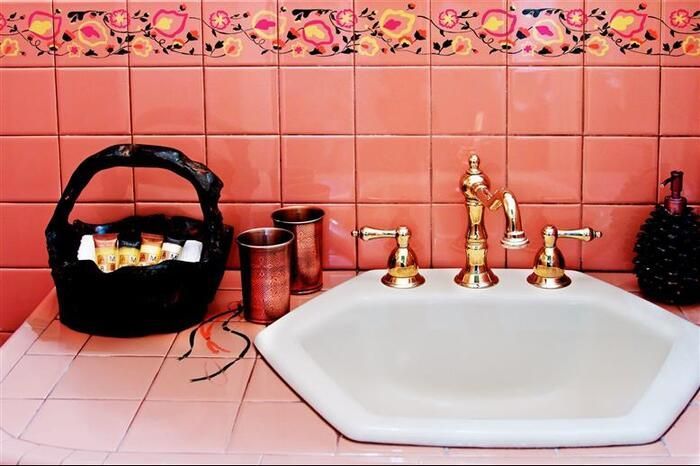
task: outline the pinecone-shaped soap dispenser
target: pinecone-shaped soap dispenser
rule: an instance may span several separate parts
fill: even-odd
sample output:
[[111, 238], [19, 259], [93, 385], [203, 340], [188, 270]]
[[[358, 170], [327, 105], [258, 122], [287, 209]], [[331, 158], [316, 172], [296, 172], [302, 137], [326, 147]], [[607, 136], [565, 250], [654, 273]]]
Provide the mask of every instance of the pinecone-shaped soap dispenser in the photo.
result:
[[671, 194], [665, 198], [663, 205], [657, 205], [639, 231], [635, 248], [636, 256], [634, 260], [634, 268], [642, 293], [651, 299], [672, 304], [692, 304], [700, 301], [700, 221], [698, 215], [687, 204], [687, 199], [681, 195], [683, 184], [683, 171], [673, 171], [668, 179], [662, 185], [670, 184]]

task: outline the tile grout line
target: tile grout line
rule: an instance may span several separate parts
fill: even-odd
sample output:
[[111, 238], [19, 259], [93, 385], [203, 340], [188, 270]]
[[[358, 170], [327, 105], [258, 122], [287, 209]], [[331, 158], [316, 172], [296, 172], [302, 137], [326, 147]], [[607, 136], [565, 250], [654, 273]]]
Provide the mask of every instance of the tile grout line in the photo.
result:
[[[663, 78], [663, 58], [659, 56], [658, 71], [658, 77], [659, 81], [658, 90], [658, 108], [657, 131], [656, 163], [657, 172], [655, 190], [655, 204], [660, 201], [660, 193], [659, 184], [661, 180], [661, 123], [662, 119], [661, 116], [662, 112]], [[664, 2], [660, 0], [660, 16], [664, 18], [665, 9]]]
[[[127, 58], [128, 84], [129, 105], [130, 139], [130, 143], [134, 145], [134, 123], [133, 100], [133, 85], [132, 74], [133, 70], [131, 65], [132, 55], [128, 53]], [[132, 214], [136, 216], [136, 186], [135, 167], [130, 167], [132, 186]], [[127, 12], [127, 18], [129, 18], [131, 14], [131, 0], [125, 0], [124, 5]]]
[[[625, 69], [636, 68], [657, 68], [659, 64], [633, 64], [617, 63], [615, 64], [588, 64], [584, 66], [595, 68], [608, 68], [612, 67]], [[219, 64], [215, 63], [205, 65], [218, 69], [230, 68], [243, 69], [248, 69], [276, 67], [275, 65], [265, 64]], [[128, 65], [115, 65], [57, 65], [56, 68], [77, 70], [88, 69], [130, 68]], [[397, 64], [379, 65], [357, 64], [358, 68], [376, 69], [381, 68], [414, 68], [427, 67], [427, 65], [413, 64]], [[280, 65], [281, 68], [298, 69], [335, 68], [350, 68], [354, 65], [336, 64], [327, 65]], [[436, 63], [435, 66], [442, 68], [482, 68], [497, 67], [506, 65], [482, 64], [452, 64]], [[580, 67], [582, 64], [533, 64], [519, 63], [511, 66], [525, 68], [537, 68], [548, 67], [565, 68]], [[187, 64], [177, 64], [159, 65], [155, 64], [139, 65], [134, 65], [135, 68], [151, 69], [156, 68], [194, 68], [200, 66], [189, 63]], [[55, 65], [30, 65], [22, 66], [5, 67], [4, 69], [23, 70], [53, 69]], [[694, 65], [672, 65], [661, 65], [675, 69], [697, 69]]]
[[[429, 267], [432, 268], [434, 261], [434, 235], [435, 231], [434, 218], [433, 195], [433, 102], [433, 56], [431, 52], [428, 61], [429, 65], [428, 70], [428, 92], [427, 96], [428, 100], [428, 122], [429, 142], [428, 146], [429, 168], [429, 200], [430, 204], [429, 215], [429, 246], [430, 250], [429, 259]], [[432, 2], [435, 0], [427, 0], [427, 4], [428, 12], [427, 16], [432, 17]], [[428, 47], [432, 42], [432, 27], [428, 26], [427, 30], [428, 40]]]
[[[90, 338], [87, 338], [82, 344], [76, 353], [72, 355], [62, 355], [62, 356], [72, 358], [70, 363], [65, 368], [58, 379], [43, 399], [29, 422], [24, 427], [21, 432], [16, 438], [20, 439], [37, 417], [39, 412], [44, 406], [69, 371], [73, 363], [86, 345]], [[58, 310], [55, 317], [46, 327], [30, 346], [25, 351], [20, 360], [27, 356], [32, 356], [27, 353], [49, 329], [54, 322], [58, 322], [61, 326], [59, 313]]]
[[231, 426], [231, 429], [226, 446], [225, 445], [224, 453], [231, 453], [230, 451], [236, 426], [238, 422], [245, 402], [255, 369], [258, 365], [258, 362], [262, 355], [257, 355], [253, 360], [253, 364], [247, 378], [243, 392], [235, 414], [233, 418], [233, 422]]
[[[507, 53], [504, 58], [505, 66], [504, 65], [505, 73], [505, 109], [504, 113], [505, 123], [504, 127], [505, 155], [505, 188], [508, 188], [509, 180], [509, 173], [508, 164], [510, 152], [509, 149], [509, 138], [510, 134], [509, 116], [510, 94], [509, 95], [510, 83], [510, 57]], [[510, 260], [510, 251], [506, 249], [504, 255], [504, 267], [508, 268]], [[506, 13], [510, 13], [511, 0], [504, 0]], [[506, 21], [510, 21], [510, 17]]]
[[204, 46], [205, 38], [204, 24], [205, 12], [205, 0], [200, 0], [200, 26], [201, 36], [200, 47], [202, 47], [202, 60], [201, 64], [202, 70], [201, 74], [202, 78], [202, 95], [203, 117], [204, 145], [204, 165], [208, 166], [209, 162], [209, 137], [207, 111], [207, 75], [205, 63], [206, 63]]
[[[276, 82], [277, 90], [277, 121], [278, 127], [276, 136], [278, 140], [278, 152], [279, 160], [278, 164], [279, 170], [279, 207], [285, 207], [284, 184], [284, 161], [285, 151], [283, 147], [282, 112], [282, 69], [281, 65], [280, 54], [276, 52], [275, 57]], [[281, 5], [281, 0], [274, 0], [276, 19], [276, 23], [275, 28], [277, 33], [278, 40], [282, 32], [280, 27]]]
[[127, 437], [129, 432], [142, 408], [155, 383], [162, 371], [165, 364], [168, 359], [167, 357], [173, 348], [180, 332], [178, 332], [173, 339], [170, 345], [165, 353], [162, 357], [161, 363], [142, 398], [138, 403], [138, 406], [130, 420], [114, 451], [109, 454], [120, 452], [121, 449]]
[[[56, 56], [52, 54], [52, 64], [54, 80], [55, 98], [56, 132], [56, 139], [58, 158], [59, 180], [59, 199], [62, 195], [64, 187], [62, 159], [61, 138], [60, 118], [59, 109], [59, 97], [58, 74], [58, 68], [56, 62]], [[52, 14], [55, 14], [56, 9], [55, 0], [51, 0], [51, 8]], [[52, 30], [54, 25], [52, 22]], [[52, 201], [57, 203], [57, 200]]]
[[[585, 171], [585, 146], [586, 106], [586, 99], [587, 95], [586, 88], [587, 79], [586, 56], [582, 53], [581, 102], [581, 124], [580, 128], [581, 134], [580, 162], [579, 207], [579, 228], [583, 228], [584, 210], [584, 180], [586, 176]], [[580, 241], [577, 247], [579, 252], [578, 265], [578, 270], [583, 270], [584, 245]], [[584, 15], [587, 14], [588, 0], [582, 0]], [[586, 42], [584, 39], [584, 52], [585, 50]], [[585, 22], [583, 28], [585, 32]]]
[[[294, 138], [312, 138], [345, 137], [355, 136], [355, 133], [233, 133], [193, 133], [189, 132], [177, 133], [133, 133], [134, 137], [205, 137], [203, 136], [226, 138], [267, 138], [279, 136]], [[502, 137], [527, 138], [546, 138], [577, 137], [582, 136], [581, 133], [558, 133], [554, 134], [538, 133], [525, 134], [513, 133], [490, 133], [478, 132], [468, 133], [433, 133], [433, 137], [440, 138], [471, 137], [490, 138]], [[132, 133], [87, 133], [83, 134], [75, 133], [66, 133], [62, 134], [54, 133], [31, 133], [25, 134], [9, 133], [0, 135], [1, 138], [53, 138], [57, 137], [66, 138], [82, 138], [91, 137], [95, 138], [130, 137]], [[651, 133], [610, 134], [596, 133], [584, 133], [583, 136], [595, 138], [617, 138], [622, 139], [655, 138], [659, 136], [658, 131]], [[429, 137], [429, 133], [420, 134], [416, 133], [357, 133], [357, 136], [369, 138], [416, 137]], [[674, 139], [700, 139], [700, 134], [675, 134], [661, 136]]]
[[[354, 191], [354, 230], [359, 229], [359, 214], [358, 191], [359, 180], [358, 165], [358, 137], [357, 124], [358, 120], [357, 115], [357, 108], [358, 104], [357, 97], [358, 82], [357, 77], [357, 58], [355, 53], [352, 53], [352, 60], [353, 86], [352, 94], [353, 104], [353, 153], [354, 175], [354, 181], [353, 185]], [[353, 245], [355, 258], [355, 268], [356, 274], [360, 269], [359, 249], [360, 250], [359, 240], [355, 240]], [[356, 19], [353, 25], [353, 38], [357, 32], [357, 0], [352, 0], [351, 4], [353, 13]]]

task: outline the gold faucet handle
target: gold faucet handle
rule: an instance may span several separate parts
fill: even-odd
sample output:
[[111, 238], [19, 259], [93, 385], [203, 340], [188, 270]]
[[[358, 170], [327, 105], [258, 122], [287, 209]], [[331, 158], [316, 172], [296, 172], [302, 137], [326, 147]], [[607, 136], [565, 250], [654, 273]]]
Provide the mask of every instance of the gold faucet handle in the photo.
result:
[[565, 274], [565, 260], [562, 253], [556, 244], [559, 238], [568, 239], [575, 239], [586, 242], [602, 237], [602, 232], [593, 229], [589, 227], [579, 229], [563, 230], [559, 230], [555, 225], [547, 225], [542, 229], [543, 241], [543, 246], [536, 255], [532, 274], [527, 279], [528, 283], [543, 289], [556, 289], [565, 287], [571, 284], [571, 279]]
[[364, 241], [387, 238], [398, 238], [399, 236], [410, 237], [410, 230], [404, 226], [400, 226], [393, 230], [385, 229], [379, 229], [365, 226], [358, 230], [354, 230], [351, 235]]
[[409, 245], [411, 235], [410, 230], [407, 226], [400, 226], [393, 230], [372, 228], [366, 226], [352, 232], [352, 236], [360, 239], [364, 241], [369, 241], [378, 239], [395, 238], [397, 245], [392, 251], [388, 261], [388, 272], [382, 279], [382, 283], [393, 288], [413, 288], [422, 285], [425, 281], [424, 277], [419, 273], [419, 268], [417, 258], [414, 252]]
[[554, 247], [558, 238], [569, 239], [575, 239], [586, 242], [589, 242], [595, 239], [602, 237], [602, 232], [595, 230], [590, 227], [587, 227], [579, 229], [559, 230], [554, 225], [546, 225], [542, 231], [545, 247]]

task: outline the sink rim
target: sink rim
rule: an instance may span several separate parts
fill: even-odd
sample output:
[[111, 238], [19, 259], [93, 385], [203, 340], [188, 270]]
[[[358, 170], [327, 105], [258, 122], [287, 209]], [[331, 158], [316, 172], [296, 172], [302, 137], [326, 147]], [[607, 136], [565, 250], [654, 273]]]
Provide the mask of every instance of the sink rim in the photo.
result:
[[[600, 446], [649, 443], [657, 440], [672, 424], [695, 394], [700, 384], [700, 329], [656, 305], [607, 283], [580, 272], [569, 271], [574, 284], [562, 290], [542, 290], [527, 284], [525, 280], [530, 270], [503, 269], [495, 271], [502, 282], [495, 287], [483, 290], [467, 290], [453, 283], [451, 278], [457, 273], [456, 269], [422, 269], [427, 285], [411, 290], [393, 290], [385, 287], [378, 281], [385, 271], [377, 270], [363, 273], [307, 303], [262, 331], [255, 340], [256, 347], [275, 370], [307, 403], [344, 435], [352, 440], [378, 443], [472, 447], [531, 447]], [[648, 388], [634, 408], [623, 416], [602, 418], [514, 419], [454, 419], [387, 417], [372, 414], [350, 396], [307, 355], [296, 336], [316, 323], [314, 314], [323, 313], [324, 318], [330, 318], [335, 309], [323, 308], [339, 296], [350, 293], [360, 287], [365, 294], [408, 293], [439, 293], [480, 300], [479, 296], [491, 296], [499, 291], [525, 297], [554, 295], [573, 297], [596, 291], [600, 293], [601, 299], [616, 298], [623, 304], [633, 304], [635, 309], [623, 308], [620, 312], [632, 318], [661, 325], [672, 334], [672, 346], [668, 356]]]

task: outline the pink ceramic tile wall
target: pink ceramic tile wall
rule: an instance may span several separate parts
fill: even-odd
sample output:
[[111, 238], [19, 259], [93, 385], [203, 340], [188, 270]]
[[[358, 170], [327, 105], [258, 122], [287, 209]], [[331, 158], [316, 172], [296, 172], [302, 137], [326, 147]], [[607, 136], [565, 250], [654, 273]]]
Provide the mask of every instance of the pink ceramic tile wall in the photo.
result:
[[[390, 242], [355, 245], [348, 232], [360, 224], [391, 227], [405, 222], [414, 230], [414, 245], [424, 267], [458, 267], [462, 262], [465, 215], [457, 184], [466, 164], [461, 150], [477, 149], [495, 186], [509, 185], [519, 198], [532, 245], [525, 251], [504, 251], [494, 242], [490, 256], [494, 266], [528, 267], [539, 242], [538, 232], [545, 222], [568, 228], [590, 225], [607, 233], [603, 239], [584, 245], [562, 242], [571, 267], [591, 270], [630, 271], [634, 233], [662, 192], [657, 183], [671, 169], [685, 169], [689, 199], [700, 204], [700, 1], [509, 0], [184, 0], [13, 0], [0, 5], [0, 332], [13, 330], [52, 285], [46, 263], [43, 230], [63, 187], [80, 160], [107, 145], [132, 142], [170, 145], [207, 164], [225, 181], [221, 207], [226, 220], [238, 230], [270, 223], [269, 212], [284, 204], [318, 204], [328, 211], [324, 263], [328, 269], [364, 269], [383, 266]], [[82, 198], [73, 216], [92, 221], [115, 219], [135, 213], [164, 212], [198, 215], [193, 190], [171, 174], [145, 169], [116, 169], [98, 176]], [[504, 226], [499, 212], [485, 219], [492, 237], [496, 241]], [[228, 266], [239, 265], [234, 249]]]

